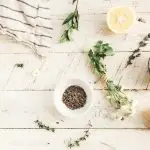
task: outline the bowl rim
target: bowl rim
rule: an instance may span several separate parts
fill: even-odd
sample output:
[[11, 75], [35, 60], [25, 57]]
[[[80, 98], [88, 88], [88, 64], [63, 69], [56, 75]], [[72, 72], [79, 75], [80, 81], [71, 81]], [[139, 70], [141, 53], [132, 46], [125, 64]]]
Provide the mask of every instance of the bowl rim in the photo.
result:
[[[73, 118], [79, 118], [84, 116], [88, 113], [91, 108], [93, 104], [93, 91], [89, 83], [88, 83], [84, 80], [80, 78], [70, 78], [66, 79], [60, 82], [56, 87], [54, 91], [54, 105], [58, 113], [64, 117], [72, 119]], [[66, 83], [69, 81], [70, 81], [74, 84], [71, 85], [76, 85], [82, 87], [86, 93], [88, 97], [88, 95], [90, 95], [89, 98], [90, 99], [92, 100], [89, 100], [89, 104], [86, 109], [79, 114], [80, 113], [76, 114], [74, 112], [74, 115], [70, 115], [70, 114], [67, 115], [60, 110], [57, 102], [59, 101], [57, 100], [56, 99], [57, 96], [55, 95], [58, 94], [61, 87], [65, 85], [70, 85]], [[81, 83], [85, 85], [84, 86], [86, 87], [86, 89], [83, 87], [77, 84]], [[77, 81], [80, 82], [76, 84], [72, 81]], [[87, 91], [89, 91], [91, 92], [87, 94]], [[71, 108], [70, 111], [75, 111], [75, 110], [71, 110]], [[68, 108], [67, 107], [66, 105], [66, 108], [67, 109], [70, 109]], [[85, 107], [84, 105], [83, 109]], [[78, 109], [77, 110], [81, 110], [79, 109]], [[87, 99], [88, 101], [88, 98]], [[59, 100], [60, 102], [60, 99]]]

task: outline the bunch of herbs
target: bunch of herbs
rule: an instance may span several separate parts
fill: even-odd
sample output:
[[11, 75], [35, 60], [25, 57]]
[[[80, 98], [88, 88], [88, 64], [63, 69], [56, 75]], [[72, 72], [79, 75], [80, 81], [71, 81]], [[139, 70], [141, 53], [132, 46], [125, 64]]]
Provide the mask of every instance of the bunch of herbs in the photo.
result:
[[121, 86], [117, 85], [115, 85], [113, 81], [109, 80], [107, 77], [107, 71], [106, 66], [103, 61], [106, 56], [112, 56], [113, 54], [113, 50], [111, 46], [107, 43], [106, 44], [101, 41], [98, 41], [89, 51], [88, 55], [90, 59], [90, 61], [95, 73], [101, 78], [104, 77], [105, 79], [105, 87], [107, 90], [107, 94], [106, 94], [109, 101], [112, 106], [117, 110], [123, 110], [121, 115], [123, 116], [121, 117], [129, 116], [131, 113], [132, 115], [132, 100], [129, 100], [123, 90], [122, 92]]

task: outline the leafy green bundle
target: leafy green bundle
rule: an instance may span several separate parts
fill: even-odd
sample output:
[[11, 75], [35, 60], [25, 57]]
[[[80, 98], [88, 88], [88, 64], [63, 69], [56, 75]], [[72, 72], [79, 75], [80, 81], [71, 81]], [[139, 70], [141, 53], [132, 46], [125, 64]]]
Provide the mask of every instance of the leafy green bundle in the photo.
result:
[[121, 112], [122, 118], [123, 118], [132, 114], [133, 110], [133, 101], [128, 99], [128, 98], [124, 92], [122, 91], [121, 86], [117, 85], [115, 85], [113, 81], [109, 80], [107, 77], [107, 71], [106, 66], [103, 61], [106, 56], [112, 56], [113, 54], [113, 50], [111, 46], [107, 43], [103, 43], [102, 41], [98, 41], [89, 51], [88, 55], [90, 59], [92, 67], [93, 67], [95, 73], [101, 78], [101, 77], [105, 77], [105, 85], [107, 90], [106, 94], [109, 101], [113, 107]]

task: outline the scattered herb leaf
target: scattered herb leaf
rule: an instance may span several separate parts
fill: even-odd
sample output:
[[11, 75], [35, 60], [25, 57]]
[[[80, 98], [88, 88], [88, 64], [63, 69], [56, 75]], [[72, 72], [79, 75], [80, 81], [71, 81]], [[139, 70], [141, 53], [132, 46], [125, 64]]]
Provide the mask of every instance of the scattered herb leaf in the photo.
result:
[[54, 133], [55, 132], [55, 128], [50, 128], [52, 127], [47, 126], [40, 121], [38, 120], [35, 121], [35, 122], [38, 126], [39, 128], [44, 129], [48, 131], [50, 131]]
[[145, 19], [141, 17], [140, 17], [137, 19], [139, 22], [146, 23]]
[[141, 56], [141, 51], [140, 53], [141, 49], [141, 48], [145, 47], [148, 43], [146, 42], [150, 40], [150, 33], [149, 33], [142, 39], [143, 40], [139, 42], [138, 47], [138, 48], [134, 50], [130, 56], [129, 55], [128, 60], [126, 66], [127, 67], [130, 65], [132, 65], [134, 59], [136, 59], [136, 58]]
[[23, 68], [24, 66], [25, 65], [21, 63], [18, 63], [14, 65], [19, 68]]
[[122, 117], [125, 117], [130, 115], [131, 113], [132, 115], [132, 100], [131, 102], [122, 90], [120, 85], [115, 85], [112, 80], [111, 82], [107, 77], [107, 71], [106, 66], [103, 61], [106, 56], [111, 56], [113, 55], [113, 51], [112, 47], [108, 44], [106, 43], [105, 45], [102, 41], [98, 41], [89, 51], [88, 55], [90, 59], [92, 66], [94, 70], [100, 78], [104, 77], [103, 78], [105, 82], [105, 87], [107, 90], [107, 94], [106, 94], [108, 99], [109, 99], [110, 104], [117, 110], [122, 111], [121, 114]]

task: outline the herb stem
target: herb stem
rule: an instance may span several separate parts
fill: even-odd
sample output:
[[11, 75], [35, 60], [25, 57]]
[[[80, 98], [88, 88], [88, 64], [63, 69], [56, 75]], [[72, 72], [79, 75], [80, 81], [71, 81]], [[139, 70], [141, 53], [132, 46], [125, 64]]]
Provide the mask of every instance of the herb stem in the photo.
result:
[[66, 42], [72, 41], [72, 34], [74, 30], [78, 30], [79, 23], [79, 19], [78, 6], [79, 0], [73, 0], [73, 4], [76, 3], [75, 8], [75, 10], [69, 14], [63, 22], [63, 27], [64, 25], [66, 29], [65, 29], [60, 38], [60, 41], [61, 43]]
[[75, 11], [79, 10], [78, 9], [79, 0], [76, 0], [76, 4]]
[[55, 131], [55, 129], [48, 126], [47, 126], [40, 121], [39, 120], [35, 120], [37, 121], [33, 121], [36, 123], [40, 129], [46, 129], [44, 130], [50, 131], [54, 133]]

